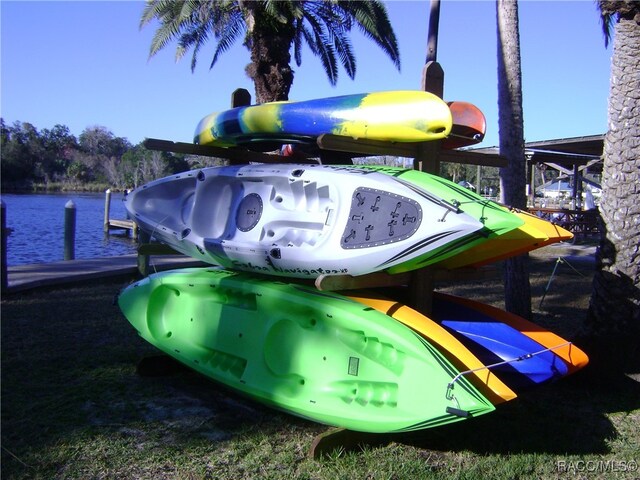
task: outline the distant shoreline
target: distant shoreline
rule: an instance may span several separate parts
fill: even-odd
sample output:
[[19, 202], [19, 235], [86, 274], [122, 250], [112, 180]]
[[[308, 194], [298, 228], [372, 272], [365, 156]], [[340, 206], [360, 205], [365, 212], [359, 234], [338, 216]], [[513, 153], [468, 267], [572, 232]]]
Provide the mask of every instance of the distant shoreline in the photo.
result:
[[66, 183], [51, 182], [49, 183], [37, 183], [26, 185], [2, 185], [1, 190], [1, 194], [8, 193], [28, 194], [43, 193], [56, 193], [60, 192], [67, 193], [83, 192], [88, 193], [104, 193], [108, 188], [113, 192], [123, 192], [127, 189], [122, 189], [102, 183], [72, 184]]

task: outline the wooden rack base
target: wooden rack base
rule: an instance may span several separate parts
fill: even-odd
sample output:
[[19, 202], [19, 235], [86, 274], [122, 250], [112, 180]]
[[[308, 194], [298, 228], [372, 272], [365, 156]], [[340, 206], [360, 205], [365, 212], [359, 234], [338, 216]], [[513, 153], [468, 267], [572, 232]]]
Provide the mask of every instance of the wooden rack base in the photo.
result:
[[343, 453], [356, 451], [360, 451], [365, 447], [371, 447], [375, 448], [387, 445], [390, 441], [389, 436], [384, 434], [377, 434], [351, 431], [343, 428], [333, 428], [316, 436], [312, 442], [307, 456], [311, 459], [318, 459], [338, 452]]
[[488, 265], [478, 268], [459, 268], [454, 270], [450, 270], [437, 268], [426, 268], [418, 271], [401, 273], [393, 275], [383, 272], [378, 272], [360, 276], [340, 275], [321, 275], [315, 280], [315, 285], [318, 290], [325, 291], [336, 291], [386, 287], [397, 286], [406, 286], [415, 278], [416, 272], [423, 273], [429, 272], [435, 281], [451, 281], [455, 280], [468, 281], [472, 281], [497, 278], [498, 270], [495, 265]]

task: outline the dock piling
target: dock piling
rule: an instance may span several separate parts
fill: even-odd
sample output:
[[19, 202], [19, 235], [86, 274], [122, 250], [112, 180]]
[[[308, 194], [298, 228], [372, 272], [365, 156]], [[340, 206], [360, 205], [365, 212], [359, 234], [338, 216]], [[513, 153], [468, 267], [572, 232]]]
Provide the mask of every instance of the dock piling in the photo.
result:
[[0, 289], [5, 292], [8, 287], [7, 262], [7, 241], [8, 231], [6, 225], [6, 205], [3, 200], [0, 199], [0, 239], [1, 243], [0, 247], [1, 263], [0, 285]]
[[75, 241], [76, 219], [76, 206], [73, 200], [69, 200], [65, 205], [64, 234], [64, 260], [71, 260], [75, 259]]
[[110, 213], [111, 193], [111, 189], [107, 189], [105, 192], [105, 199], [104, 216], [104, 220], [103, 227], [105, 235], [109, 235], [110, 217]]

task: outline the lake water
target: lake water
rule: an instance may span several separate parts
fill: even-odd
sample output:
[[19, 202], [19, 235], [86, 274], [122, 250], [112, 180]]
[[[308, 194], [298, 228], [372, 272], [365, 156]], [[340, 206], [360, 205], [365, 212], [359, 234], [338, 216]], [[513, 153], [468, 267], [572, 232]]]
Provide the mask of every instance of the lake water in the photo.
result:
[[[75, 259], [83, 259], [136, 253], [136, 243], [118, 229], [105, 237], [103, 229], [105, 194], [79, 193], [61, 193], [59, 194], [3, 194], [2, 199], [6, 207], [7, 227], [13, 230], [7, 240], [7, 262], [9, 266], [59, 261], [64, 259], [64, 228], [65, 206], [69, 200], [73, 201], [76, 207]], [[112, 193], [110, 219], [126, 219], [126, 211], [122, 202], [123, 193]]]

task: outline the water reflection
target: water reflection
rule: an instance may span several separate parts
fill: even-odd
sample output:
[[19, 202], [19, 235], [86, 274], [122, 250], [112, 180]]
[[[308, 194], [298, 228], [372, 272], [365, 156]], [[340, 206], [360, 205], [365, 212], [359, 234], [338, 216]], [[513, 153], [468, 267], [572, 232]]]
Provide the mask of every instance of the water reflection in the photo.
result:
[[[103, 257], [135, 253], [136, 245], [132, 238], [119, 231], [114, 231], [108, 236], [104, 235], [103, 229], [105, 194], [69, 193], [61, 194], [3, 194], [2, 199], [6, 205], [7, 225], [12, 231], [7, 240], [7, 261], [10, 266], [23, 264], [44, 263], [63, 260], [64, 248], [64, 226], [65, 204], [72, 199], [76, 207], [75, 259]], [[122, 202], [123, 194], [113, 193], [111, 201], [111, 218], [126, 219], [126, 211]]]

